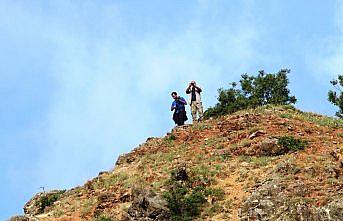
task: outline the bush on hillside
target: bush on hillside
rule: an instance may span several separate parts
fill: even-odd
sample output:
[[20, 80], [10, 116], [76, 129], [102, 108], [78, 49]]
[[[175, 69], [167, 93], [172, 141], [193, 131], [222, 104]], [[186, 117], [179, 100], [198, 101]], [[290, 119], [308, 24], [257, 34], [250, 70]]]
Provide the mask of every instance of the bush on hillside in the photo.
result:
[[295, 96], [290, 96], [290, 91], [288, 87], [289, 82], [287, 74], [291, 73], [289, 69], [281, 69], [278, 73], [272, 74], [268, 74], [260, 70], [257, 76], [252, 76], [247, 74], [243, 74], [239, 83], [234, 82], [230, 84], [230, 88], [226, 89], [218, 89], [218, 103], [213, 107], [212, 107], [205, 111], [205, 118], [214, 117], [232, 113], [243, 109], [254, 108], [268, 104], [277, 105], [295, 104], [296, 100]]
[[62, 190], [55, 193], [44, 195], [37, 201], [37, 203], [39, 207], [39, 213], [44, 213], [45, 208], [52, 206], [54, 202], [56, 202], [60, 198], [63, 193], [65, 193], [65, 190]]
[[214, 197], [218, 199], [222, 199], [224, 195], [224, 191], [220, 189], [215, 189], [207, 187], [204, 183], [199, 182], [200, 178], [195, 175], [188, 175], [184, 167], [183, 169], [172, 172], [170, 178], [167, 182], [169, 187], [168, 186], [168, 191], [164, 193], [164, 198], [167, 200], [169, 209], [171, 214], [171, 220], [180, 221], [188, 221], [193, 219], [200, 215], [202, 208], [206, 203], [209, 196]]
[[295, 138], [292, 136], [283, 136], [278, 139], [278, 143], [281, 147], [286, 148], [287, 152], [289, 151], [294, 152], [300, 150], [304, 150], [306, 146], [308, 143], [308, 141], [303, 140]]

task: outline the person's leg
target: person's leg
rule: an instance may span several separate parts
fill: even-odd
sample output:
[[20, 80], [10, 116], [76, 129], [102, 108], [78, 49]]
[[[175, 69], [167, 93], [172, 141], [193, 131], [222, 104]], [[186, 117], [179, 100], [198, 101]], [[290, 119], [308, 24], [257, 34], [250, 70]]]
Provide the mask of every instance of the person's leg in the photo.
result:
[[193, 122], [194, 124], [197, 120], [197, 106], [196, 102], [192, 101], [194, 102], [191, 102], [191, 113]]
[[184, 120], [185, 122], [184, 116], [185, 112], [183, 111], [182, 111], [178, 113], [178, 120], [176, 121], [178, 121], [177, 125], [180, 126], [184, 125]]
[[177, 113], [174, 112], [173, 115], [173, 120], [175, 124], [178, 124], [178, 118]]
[[200, 102], [197, 104], [197, 108], [199, 116], [199, 121], [202, 121], [203, 119], [203, 109], [202, 102]]

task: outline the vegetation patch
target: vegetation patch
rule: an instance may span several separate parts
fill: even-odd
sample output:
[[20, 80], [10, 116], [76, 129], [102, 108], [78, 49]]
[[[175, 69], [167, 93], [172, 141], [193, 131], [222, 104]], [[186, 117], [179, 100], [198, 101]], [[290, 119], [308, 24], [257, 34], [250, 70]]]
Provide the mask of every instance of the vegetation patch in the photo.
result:
[[200, 123], [202, 122], [195, 124], [194, 124], [190, 127], [194, 130], [197, 130], [202, 131], [206, 129], [211, 129], [212, 127], [212, 126], [205, 123]]
[[81, 218], [85, 219], [87, 216], [91, 214], [93, 206], [95, 205], [95, 200], [92, 198], [88, 199], [85, 199], [87, 200], [83, 203], [81, 211]]
[[308, 141], [303, 140], [295, 138], [292, 136], [283, 136], [278, 139], [278, 144], [283, 148], [286, 150], [293, 152], [300, 150], [304, 150], [307, 145], [308, 145]]
[[325, 126], [333, 128], [339, 128], [343, 126], [343, 120], [341, 119], [334, 118], [332, 117], [322, 116], [312, 113], [303, 113], [295, 116], [295, 119], [304, 120], [302, 121], [307, 121], [319, 124], [321, 126]]
[[120, 184], [122, 185], [126, 179], [127, 180], [129, 177], [130, 176], [126, 173], [122, 172], [118, 172], [116, 173], [111, 173], [107, 176], [94, 179], [94, 182], [92, 182], [92, 188], [94, 189], [105, 188], [103, 187], [108, 188], [111, 186], [115, 186]]
[[332, 128], [339, 128], [343, 127], [343, 119], [333, 117], [325, 116], [314, 113], [308, 112], [304, 112], [297, 109], [290, 105], [283, 105], [281, 106], [270, 106], [259, 108], [257, 108], [258, 111], [262, 112], [266, 110], [271, 110], [280, 117], [282, 118], [295, 119], [297, 120], [311, 122], [317, 124], [321, 126], [324, 126]]
[[[200, 215], [203, 207], [205, 206], [209, 198], [214, 198], [221, 201], [224, 197], [224, 191], [220, 189], [211, 188], [206, 185], [209, 184], [203, 181], [208, 180], [211, 178], [207, 178], [204, 180], [204, 174], [210, 174], [207, 172], [202, 171], [202, 175], [198, 176], [193, 173], [187, 173], [185, 168], [181, 169], [178, 169], [172, 172], [170, 178], [167, 183], [168, 183], [168, 191], [164, 193], [164, 197], [168, 203], [168, 207], [171, 213], [171, 220], [178, 221], [187, 221], [192, 220]], [[204, 168], [200, 169], [203, 170]]]
[[238, 158], [240, 162], [245, 162], [250, 164], [254, 164], [252, 165], [262, 167], [266, 166], [272, 162], [275, 158], [276, 157], [266, 156], [253, 156], [241, 155], [243, 156], [239, 156]]
[[169, 136], [164, 137], [162, 141], [163, 143], [164, 144], [170, 147], [171, 147], [176, 139], [176, 138], [175, 134], [172, 133], [168, 135]]
[[42, 196], [37, 203], [38, 208], [39, 206], [39, 213], [44, 213], [45, 208], [52, 206], [54, 202], [55, 202], [60, 199], [61, 195], [67, 190], [63, 190], [52, 193], [47, 193], [47, 194]]
[[239, 83], [233, 82], [229, 89], [218, 89], [218, 103], [214, 106], [205, 111], [205, 118], [216, 117], [246, 109], [253, 109], [257, 107], [271, 104], [274, 105], [281, 105], [294, 104], [296, 100], [295, 96], [290, 96], [290, 91], [288, 87], [289, 82], [287, 74], [291, 73], [289, 69], [281, 69], [278, 73], [270, 74], [260, 71], [257, 76], [253, 76], [246, 74], [242, 75]]

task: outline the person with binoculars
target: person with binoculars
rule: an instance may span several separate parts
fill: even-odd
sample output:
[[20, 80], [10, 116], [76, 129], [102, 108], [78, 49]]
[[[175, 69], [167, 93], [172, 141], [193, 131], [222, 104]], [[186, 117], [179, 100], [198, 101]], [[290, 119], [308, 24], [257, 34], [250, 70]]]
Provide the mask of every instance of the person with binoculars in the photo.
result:
[[[202, 90], [199, 86], [197, 86], [195, 81], [194, 80], [190, 82], [188, 87], [186, 90], [186, 94], [189, 94], [190, 96], [190, 101], [191, 113], [193, 121], [193, 123], [199, 122], [203, 120], [203, 108], [201, 98], [200, 92], [201, 94]], [[197, 114], [200, 117], [198, 118], [197, 119]]]

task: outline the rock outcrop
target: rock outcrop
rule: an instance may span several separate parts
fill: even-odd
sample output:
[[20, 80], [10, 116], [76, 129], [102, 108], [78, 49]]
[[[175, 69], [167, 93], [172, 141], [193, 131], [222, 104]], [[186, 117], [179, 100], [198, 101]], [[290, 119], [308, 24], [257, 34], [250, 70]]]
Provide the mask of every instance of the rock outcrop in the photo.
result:
[[159, 195], [150, 190], [137, 188], [139, 189], [134, 189], [132, 195], [133, 199], [132, 204], [124, 218], [123, 221], [166, 221], [170, 220], [170, 216], [166, 200]]
[[33, 217], [27, 216], [15, 216], [11, 218], [7, 221], [39, 221], [38, 219]]
[[277, 180], [266, 182], [255, 191], [251, 195], [242, 205], [240, 212], [240, 220], [245, 221], [253, 220], [258, 221], [262, 221], [267, 220], [271, 221], [282, 220], [293, 220], [316, 221], [339, 221], [343, 220], [343, 195], [338, 195], [336, 200], [334, 200], [326, 205], [317, 207], [307, 201], [304, 197], [307, 193], [307, 189], [306, 186], [301, 184], [297, 185], [291, 190], [287, 188], [287, 184]]

